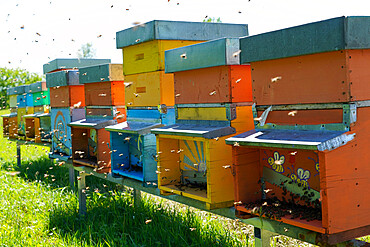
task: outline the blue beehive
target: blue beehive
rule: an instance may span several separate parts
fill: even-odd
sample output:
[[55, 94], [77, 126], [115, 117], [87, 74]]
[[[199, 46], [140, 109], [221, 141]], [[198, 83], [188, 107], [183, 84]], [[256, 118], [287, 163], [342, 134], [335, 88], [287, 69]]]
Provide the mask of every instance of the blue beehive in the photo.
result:
[[69, 158], [72, 154], [71, 129], [68, 125], [70, 122], [79, 120], [85, 118], [85, 109], [75, 108], [51, 108], [51, 118], [52, 140], [52, 146], [50, 155], [50, 158], [57, 158], [65, 160]]
[[156, 140], [155, 135], [150, 132], [151, 129], [174, 123], [175, 121], [175, 110], [172, 108], [153, 109], [147, 107], [127, 109], [127, 121], [116, 125], [105, 127], [110, 132], [111, 152], [111, 167], [112, 173], [142, 181], [144, 186], [156, 186], [157, 182], [157, 175], [155, 171], [157, 170], [156, 151]]

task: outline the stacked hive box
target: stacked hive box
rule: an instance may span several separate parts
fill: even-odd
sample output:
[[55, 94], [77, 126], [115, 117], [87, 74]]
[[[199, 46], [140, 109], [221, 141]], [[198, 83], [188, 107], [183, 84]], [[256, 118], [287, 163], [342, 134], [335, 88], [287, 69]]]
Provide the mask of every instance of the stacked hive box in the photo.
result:
[[7, 95], [9, 95], [9, 99], [10, 113], [1, 116], [3, 120], [3, 135], [4, 137], [8, 137], [12, 139], [14, 139], [18, 137], [18, 124], [17, 111], [18, 107], [17, 102], [17, 95], [19, 94], [23, 94], [24, 92], [25, 87], [20, 86], [18, 87], [7, 88]]
[[44, 73], [46, 74], [46, 82], [50, 92], [50, 104], [51, 108], [50, 112], [51, 118], [52, 140], [52, 147], [50, 155], [50, 158], [57, 158], [65, 160], [71, 157], [72, 153], [71, 128], [67, 125], [71, 122], [85, 118], [85, 111], [83, 107], [85, 103], [84, 86], [79, 84], [78, 68], [82, 67], [110, 62], [110, 59], [55, 59], [43, 66]]
[[112, 153], [112, 173], [132, 178], [142, 181], [144, 186], [155, 186], [157, 182], [156, 167], [156, 144], [155, 135], [150, 133], [150, 129], [175, 123], [174, 96], [174, 78], [172, 74], [164, 72], [164, 54], [166, 50], [198, 43], [212, 39], [223, 37], [237, 37], [247, 35], [247, 25], [241, 25], [214, 23], [202, 23], [159, 21], [152, 21], [117, 33], [117, 48], [123, 49], [123, 72], [125, 76], [125, 100], [127, 108], [127, 122], [105, 128], [111, 132], [111, 141], [112, 149], [117, 151]]
[[100, 65], [80, 68], [79, 78], [80, 84], [83, 84], [85, 88], [85, 100], [86, 118], [78, 121], [71, 122], [69, 125], [72, 129], [72, 153], [74, 165], [79, 165], [88, 166], [96, 168], [98, 172], [110, 172], [111, 162], [111, 158], [109, 146], [110, 134], [104, 127], [125, 121], [126, 119], [124, 102], [125, 90], [124, 79], [122, 69], [122, 64], [102, 64]]
[[229, 135], [253, 129], [252, 99], [250, 65], [239, 65], [239, 38], [223, 38], [199, 44], [166, 51], [165, 57], [166, 61], [166, 72], [173, 72], [175, 81], [176, 124], [152, 130], [157, 136], [157, 150], [159, 154], [158, 171], [158, 186], [162, 193], [172, 193], [181, 195], [205, 202], [209, 209], [232, 206], [234, 202], [233, 177], [231, 172], [232, 156], [232, 148], [224, 143], [224, 139]]
[[50, 94], [46, 87], [46, 82], [37, 82], [26, 86], [26, 105], [29, 107], [33, 107], [33, 114], [28, 114], [24, 116], [25, 122], [25, 136], [27, 141], [33, 141], [37, 143], [43, 141], [47, 142], [51, 141], [51, 127], [49, 110], [50, 106]]
[[228, 144], [233, 145], [235, 194], [238, 204], [236, 208], [239, 215], [258, 214], [327, 235], [331, 244], [370, 234], [370, 199], [367, 195], [370, 187], [370, 158], [369, 154], [370, 94], [369, 80], [370, 52], [370, 40], [368, 34], [370, 23], [370, 17], [341, 17], [241, 39], [241, 63], [251, 63], [253, 95], [256, 106], [254, 113], [256, 118], [255, 129], [226, 140]]
[[27, 94], [26, 90], [29, 86], [23, 85], [21, 86], [16, 87], [18, 92], [22, 92], [22, 94], [18, 94], [17, 97], [17, 113], [18, 133], [18, 139], [22, 139], [25, 140], [26, 136], [25, 122], [25, 118], [24, 116], [28, 114], [32, 114], [34, 111], [34, 109], [32, 105], [27, 105]]

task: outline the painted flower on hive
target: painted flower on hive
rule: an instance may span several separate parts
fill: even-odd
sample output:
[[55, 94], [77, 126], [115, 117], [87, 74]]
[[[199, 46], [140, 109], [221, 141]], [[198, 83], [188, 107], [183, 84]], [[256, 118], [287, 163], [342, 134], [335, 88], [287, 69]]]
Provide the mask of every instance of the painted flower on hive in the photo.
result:
[[292, 173], [291, 175], [291, 179], [299, 184], [300, 184], [304, 187], [308, 187], [308, 180], [310, 177], [310, 172], [309, 170], [305, 170], [302, 168], [298, 168], [297, 170], [297, 174]]
[[270, 165], [273, 170], [279, 173], [283, 173], [284, 172], [284, 168], [283, 165], [285, 161], [285, 156], [283, 155], [280, 156], [278, 152], [276, 150], [273, 155], [273, 157], [269, 157], [268, 160], [269, 165]]

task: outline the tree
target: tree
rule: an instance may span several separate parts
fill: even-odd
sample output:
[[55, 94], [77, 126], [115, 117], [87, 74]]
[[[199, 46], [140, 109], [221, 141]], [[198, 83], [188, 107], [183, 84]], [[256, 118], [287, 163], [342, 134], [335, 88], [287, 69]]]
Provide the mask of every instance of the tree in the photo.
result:
[[205, 22], [211, 22], [222, 23], [221, 19], [220, 18], [219, 16], [217, 19], [214, 17], [213, 18], [209, 17], [207, 19], [207, 17], [202, 21]]
[[0, 68], [0, 105], [1, 109], [5, 109], [5, 108], [9, 107], [9, 98], [7, 94], [7, 88], [13, 87], [21, 85], [31, 84], [42, 80], [42, 77], [35, 73], [31, 73], [23, 69], [17, 68], [18, 69]]
[[79, 49], [77, 54], [78, 58], [94, 58], [96, 55], [96, 51], [93, 47], [92, 49], [92, 43], [85, 43], [87, 44], [83, 44], [80, 49]]

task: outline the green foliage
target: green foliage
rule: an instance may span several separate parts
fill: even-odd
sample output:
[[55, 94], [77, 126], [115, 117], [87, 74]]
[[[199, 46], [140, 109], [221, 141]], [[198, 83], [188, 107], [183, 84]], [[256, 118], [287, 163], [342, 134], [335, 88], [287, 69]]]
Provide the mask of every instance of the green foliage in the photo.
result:
[[7, 95], [7, 88], [9, 88], [21, 85], [30, 84], [37, 82], [42, 80], [42, 77], [35, 73], [31, 73], [23, 69], [18, 68], [16, 69], [4, 68], [0, 68], [0, 109], [4, 109], [8, 107], [9, 105], [9, 98]]
[[209, 22], [218, 23], [222, 23], [222, 22], [219, 16], [217, 19], [214, 17], [210, 18], [212, 17], [207, 17], [209, 18], [206, 18], [202, 21], [205, 22]]
[[80, 49], [79, 49], [77, 54], [78, 58], [94, 58], [96, 55], [96, 50], [92, 47], [92, 43], [85, 43], [87, 44], [83, 44]]

